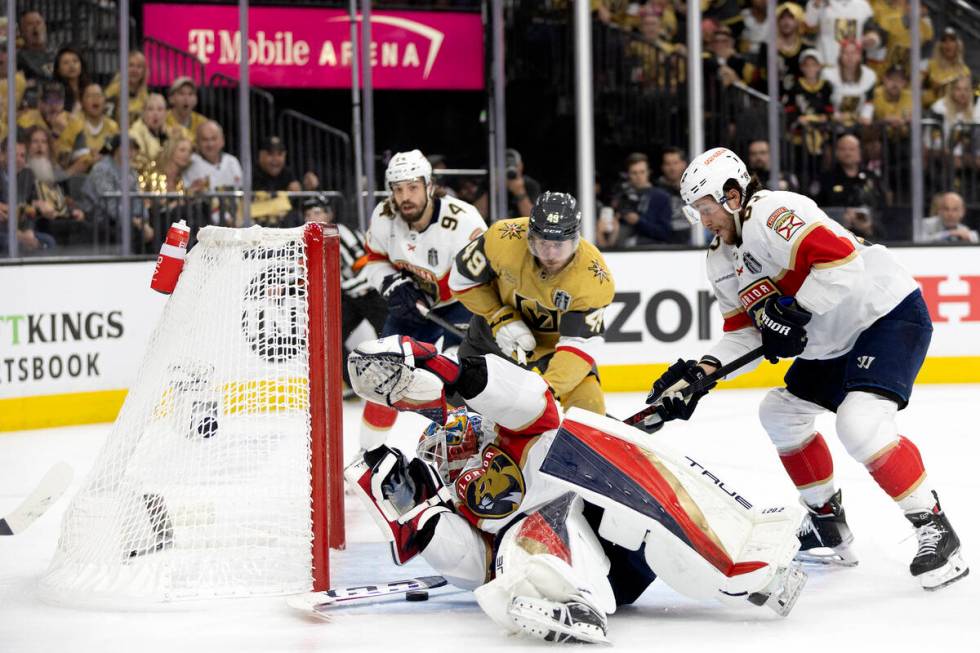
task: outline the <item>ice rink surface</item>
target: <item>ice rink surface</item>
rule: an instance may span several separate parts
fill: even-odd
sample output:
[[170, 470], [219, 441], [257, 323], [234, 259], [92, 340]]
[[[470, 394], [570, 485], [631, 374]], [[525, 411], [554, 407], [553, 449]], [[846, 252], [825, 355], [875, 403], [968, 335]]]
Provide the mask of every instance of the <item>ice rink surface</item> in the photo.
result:
[[[809, 567], [810, 580], [793, 613], [784, 620], [765, 608], [736, 609], [688, 600], [656, 582], [637, 603], [610, 616], [609, 636], [618, 650], [638, 651], [826, 653], [852, 651], [980, 652], [980, 473], [980, 441], [975, 411], [980, 401], [980, 386], [917, 386], [911, 407], [899, 414], [900, 431], [917, 443], [946, 510], [963, 543], [964, 557], [975, 566], [973, 575], [936, 593], [927, 593], [909, 576], [907, 566], [917, 546], [910, 525], [859, 464], [848, 457], [834, 435], [832, 415], [817, 422], [835, 457], [835, 475], [843, 495], [860, 565], [853, 569]], [[429, 602], [392, 602], [336, 609], [329, 622], [305, 618], [288, 608], [281, 597], [230, 601], [151, 612], [112, 612], [52, 607], [38, 601], [35, 587], [55, 548], [67, 496], [23, 534], [0, 538], [0, 652], [166, 651], [172, 653], [211, 653], [259, 651], [390, 653], [442, 651], [545, 650], [554, 645], [509, 637], [482, 614], [470, 594], [447, 588], [432, 591]], [[762, 391], [716, 391], [703, 401], [693, 422], [669, 424], [659, 435], [698, 459], [754, 503], [794, 502], [797, 497], [755, 415]], [[65, 459], [77, 473], [68, 497], [78, 489], [111, 426], [98, 425], [0, 435], [0, 516], [16, 507], [54, 462]], [[333, 585], [349, 585], [431, 574], [421, 557], [401, 569], [394, 566], [375, 526], [353, 497], [347, 496], [348, 548], [331, 556]], [[424, 422], [419, 416], [400, 416], [392, 441], [411, 450]], [[622, 418], [641, 405], [640, 394], [609, 395], [609, 412]], [[360, 414], [358, 403], [348, 403], [345, 410], [348, 457], [354, 453]]]

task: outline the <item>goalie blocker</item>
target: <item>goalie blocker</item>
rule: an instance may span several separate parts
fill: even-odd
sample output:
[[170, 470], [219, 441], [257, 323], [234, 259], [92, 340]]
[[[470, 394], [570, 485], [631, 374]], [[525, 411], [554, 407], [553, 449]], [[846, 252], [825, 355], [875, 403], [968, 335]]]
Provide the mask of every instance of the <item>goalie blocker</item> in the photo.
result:
[[[484, 612], [508, 630], [551, 640], [605, 641], [606, 617], [620, 604], [632, 602], [657, 575], [674, 589], [696, 599], [714, 598], [733, 605], [766, 605], [781, 615], [789, 614], [807, 576], [793, 563], [802, 511], [799, 506], [756, 507], [693, 458], [667, 448], [640, 431], [612, 419], [575, 408], [564, 417], [542, 378], [494, 355], [487, 355], [455, 361], [410, 338], [392, 337], [359, 345], [350, 359], [351, 382], [358, 393], [371, 400], [450, 421], [428, 429], [418, 451], [438, 468], [434, 470], [387, 447], [370, 453], [348, 468], [348, 477], [392, 544], [396, 561], [404, 562], [419, 553], [453, 585], [474, 590]], [[445, 390], [457, 392], [479, 413], [445, 410]], [[443, 438], [442, 446], [434, 446], [431, 438]]]

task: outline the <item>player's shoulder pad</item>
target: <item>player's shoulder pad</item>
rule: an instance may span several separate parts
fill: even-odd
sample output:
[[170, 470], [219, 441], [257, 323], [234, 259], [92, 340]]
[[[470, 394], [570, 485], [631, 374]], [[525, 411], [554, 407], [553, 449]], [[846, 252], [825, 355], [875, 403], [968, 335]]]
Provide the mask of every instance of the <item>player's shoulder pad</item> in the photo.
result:
[[573, 277], [579, 287], [578, 291], [573, 294], [573, 309], [582, 310], [609, 305], [615, 293], [615, 286], [612, 274], [601, 252], [590, 242], [580, 239], [576, 256], [573, 262]]
[[448, 195], [440, 198], [440, 211], [441, 215], [451, 217], [460, 222], [464, 227], [469, 228], [467, 235], [471, 234], [472, 228], [479, 228], [481, 232], [485, 230], [486, 224], [484, 219], [475, 206], [457, 198]]
[[742, 239], [748, 245], [759, 243], [763, 245], [763, 249], [787, 247], [816, 225], [826, 219], [823, 213], [812, 200], [800, 194], [784, 191], [770, 191], [750, 203], [750, 218], [743, 222]]
[[490, 261], [498, 261], [502, 259], [516, 257], [522, 260], [525, 255], [529, 255], [526, 242], [529, 218], [519, 218], [500, 220], [492, 224], [484, 235], [485, 243], [485, 252]]

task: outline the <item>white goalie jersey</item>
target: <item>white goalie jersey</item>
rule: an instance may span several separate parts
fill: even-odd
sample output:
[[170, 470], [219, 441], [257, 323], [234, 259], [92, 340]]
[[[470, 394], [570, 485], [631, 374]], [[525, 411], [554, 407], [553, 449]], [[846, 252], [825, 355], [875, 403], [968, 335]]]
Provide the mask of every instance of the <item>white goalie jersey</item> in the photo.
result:
[[717, 238], [710, 246], [707, 257], [707, 273], [724, 319], [724, 336], [708, 353], [724, 364], [762, 344], [755, 317], [767, 298], [776, 294], [794, 296], [799, 304], [814, 315], [807, 328], [808, 341], [801, 359], [831, 359], [849, 352], [861, 332], [894, 308], [917, 287], [915, 280], [885, 247], [866, 243], [826, 215], [811, 199], [799, 194], [780, 191], [759, 191], [749, 200], [742, 228], [742, 243], [737, 246], [726, 245]]
[[472, 240], [481, 235], [486, 229], [486, 224], [475, 207], [458, 199], [446, 196], [429, 198], [433, 205], [433, 217], [427, 228], [420, 232], [413, 229], [391, 209], [387, 200], [378, 204], [373, 212], [366, 239], [367, 261], [365, 273], [372, 286], [380, 292], [383, 279], [397, 270], [403, 270], [412, 276], [417, 284], [432, 300], [434, 307], [456, 302], [449, 287], [449, 276], [455, 255]]

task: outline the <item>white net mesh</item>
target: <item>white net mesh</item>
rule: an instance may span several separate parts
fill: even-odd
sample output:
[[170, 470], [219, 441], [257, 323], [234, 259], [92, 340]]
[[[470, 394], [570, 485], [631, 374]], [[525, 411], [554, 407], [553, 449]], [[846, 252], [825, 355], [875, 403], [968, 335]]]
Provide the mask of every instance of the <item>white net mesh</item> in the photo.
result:
[[150, 342], [138, 378], [90, 475], [66, 512], [56, 554], [41, 584], [42, 596], [54, 601], [120, 604], [309, 591], [312, 584], [308, 319], [303, 229], [226, 229], [211, 227], [202, 230]]

